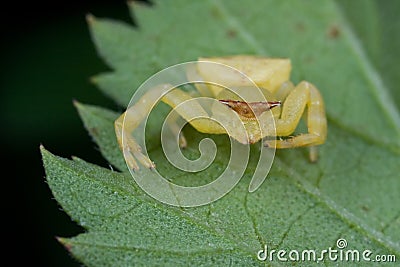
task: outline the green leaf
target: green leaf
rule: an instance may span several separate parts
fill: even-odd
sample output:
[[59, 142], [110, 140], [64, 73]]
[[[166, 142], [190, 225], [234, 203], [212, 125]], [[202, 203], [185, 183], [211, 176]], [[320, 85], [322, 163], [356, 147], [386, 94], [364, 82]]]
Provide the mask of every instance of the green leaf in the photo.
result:
[[108, 160], [108, 162], [116, 167], [121, 170], [126, 169], [126, 164], [120, 152], [116, 138], [109, 138], [115, 135], [114, 126], [114, 122], [120, 114], [107, 110], [103, 108], [89, 105], [85, 105], [75, 101], [74, 104], [77, 109], [80, 116], [86, 128], [96, 143], [100, 145], [101, 151], [104, 158]]
[[[183, 1], [157, 1], [152, 8], [132, 2], [129, 7], [139, 25], [139, 29], [118, 21], [89, 17], [90, 30], [99, 54], [113, 70], [92, 78], [101, 90], [125, 107], [135, 89], [151, 75], [172, 64], [193, 60], [201, 56], [218, 56], [234, 54], [253, 54], [291, 58], [293, 65], [293, 82], [307, 80], [317, 85], [325, 99], [329, 126], [328, 141], [320, 147], [320, 160], [315, 164], [308, 163], [306, 149], [279, 150], [268, 178], [256, 192], [248, 193], [247, 188], [257, 162], [258, 149], [256, 145], [251, 147], [252, 156], [244, 177], [230, 193], [218, 201], [203, 207], [182, 209], [165, 205], [149, 197], [139, 188], [126, 170], [125, 164], [115, 139], [113, 123], [118, 114], [102, 108], [80, 104], [76, 105], [85, 125], [107, 160], [122, 172], [101, 168], [78, 159], [68, 160], [53, 155], [42, 148], [47, 181], [56, 199], [72, 219], [84, 227], [88, 232], [71, 238], [59, 238], [72, 255], [88, 266], [248, 266], [285, 264], [277, 260], [262, 262], [257, 260], [257, 252], [266, 245], [271, 249], [299, 250], [336, 248], [336, 240], [343, 237], [348, 241], [348, 249], [371, 250], [374, 254], [400, 256], [400, 167], [398, 163], [400, 151], [400, 115], [393, 99], [398, 79], [388, 68], [398, 69], [395, 59], [386, 53], [388, 32], [382, 32], [389, 19], [381, 17], [382, 10], [389, 10], [387, 2], [379, 8], [372, 2], [358, 1], [364, 11], [358, 19], [353, 16], [352, 6], [344, 1]], [[162, 123], [156, 109], [150, 119], [151, 128], [146, 141], [151, 142], [149, 153], [160, 172], [177, 184], [208, 182], [226, 166], [226, 156], [229, 152], [229, 139], [223, 136], [209, 136], [198, 133], [189, 126], [184, 129], [185, 135], [191, 138], [184, 154], [190, 158], [198, 157], [198, 142], [205, 137], [212, 137], [218, 146], [217, 158], [208, 170], [191, 175], [180, 172], [167, 163], [159, 146], [159, 134], [156, 126]], [[325, 266], [338, 263], [324, 259]], [[383, 69], [381, 59], [388, 65]]]
[[397, 108], [400, 109], [400, 90], [397, 89], [400, 81], [400, 78], [398, 74], [400, 71], [400, 66], [396, 62], [396, 58], [399, 58], [400, 54], [399, 48], [400, 46], [400, 35], [396, 33], [400, 27], [400, 21], [397, 15], [400, 10], [400, 1], [386, 1], [384, 2], [380, 1], [378, 6], [379, 16], [381, 19], [380, 37], [381, 41], [381, 52], [379, 60], [377, 63], [383, 78], [390, 88], [394, 98], [394, 102], [397, 104]]

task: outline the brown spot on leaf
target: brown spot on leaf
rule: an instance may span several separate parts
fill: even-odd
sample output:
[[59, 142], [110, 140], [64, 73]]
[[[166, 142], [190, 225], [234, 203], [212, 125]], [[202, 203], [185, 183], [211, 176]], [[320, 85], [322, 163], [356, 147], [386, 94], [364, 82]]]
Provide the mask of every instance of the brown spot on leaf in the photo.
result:
[[295, 29], [300, 32], [304, 32], [305, 31], [305, 27], [303, 23], [301, 22], [297, 22], [295, 25]]
[[361, 206], [362, 210], [366, 212], [370, 211], [368, 210], [370, 209], [366, 206], [365, 205]]
[[310, 54], [308, 57], [307, 55], [304, 59], [304, 63], [309, 64], [313, 63], [315, 61], [314, 56], [313, 58]]
[[212, 8], [210, 11], [211, 16], [218, 19], [222, 17], [221, 12], [216, 8]]
[[98, 136], [99, 135], [98, 128], [94, 127], [91, 127], [89, 131], [93, 134], [91, 135]]
[[237, 31], [236, 31], [232, 29], [231, 29], [227, 31], [227, 34], [228, 38], [235, 38], [237, 35]]
[[339, 27], [337, 25], [333, 25], [331, 26], [330, 26], [327, 33], [329, 38], [335, 39], [339, 37], [340, 33]]

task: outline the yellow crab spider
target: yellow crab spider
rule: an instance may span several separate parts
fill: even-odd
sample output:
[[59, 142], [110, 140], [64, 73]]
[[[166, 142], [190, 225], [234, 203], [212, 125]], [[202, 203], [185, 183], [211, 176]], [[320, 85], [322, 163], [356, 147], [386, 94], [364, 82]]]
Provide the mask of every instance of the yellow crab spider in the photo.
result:
[[[205, 95], [213, 97], [236, 112], [243, 123], [247, 132], [247, 136], [233, 134], [233, 138], [242, 143], [256, 143], [272, 132], [267, 129], [261, 133], [258, 126], [255, 117], [262, 119], [264, 113], [271, 109], [275, 122], [276, 135], [274, 139], [270, 139], [263, 141], [264, 146], [280, 148], [310, 147], [310, 161], [314, 163], [317, 159], [317, 153], [315, 146], [325, 142], [327, 134], [327, 124], [323, 99], [317, 88], [311, 83], [304, 81], [295, 86], [289, 81], [291, 68], [291, 63], [289, 59], [260, 57], [244, 55], [237, 56], [205, 58], [200, 58], [199, 61], [204, 61], [220, 63], [233, 67], [248, 76], [261, 90], [265, 97], [264, 101], [246, 102], [235, 99], [225, 89], [212, 85], [206, 85], [208, 91], [204, 89], [204, 85], [195, 85], [201, 95]], [[155, 164], [146, 156], [142, 152], [141, 148], [131, 134], [150, 111], [152, 103], [145, 101], [149, 94], [156, 92], [157, 87], [143, 95], [141, 100], [131, 107], [115, 121], [115, 129], [118, 142], [129, 167], [133, 170], [139, 170], [138, 162], [148, 168], [155, 168]], [[226, 130], [218, 124], [206, 119], [188, 121], [199, 132], [211, 134], [226, 134]], [[191, 95], [179, 89], [175, 88], [160, 99], [174, 109], [182, 102], [192, 99]], [[208, 71], [199, 67], [197, 75], [201, 76], [204, 80], [224, 77], [225, 83], [235, 85], [235, 78], [222, 75], [216, 71]], [[194, 114], [202, 115], [207, 114], [200, 105], [191, 105], [190, 109], [181, 108], [176, 112], [183, 118], [190, 118]], [[302, 116], [307, 108], [306, 115], [308, 132], [292, 136]], [[186, 139], [175, 124], [171, 122], [170, 129], [179, 136], [179, 143], [181, 147], [186, 146]], [[123, 127], [124, 118], [127, 113], [136, 120], [125, 122], [125, 127]], [[122, 144], [122, 134], [128, 139]]]

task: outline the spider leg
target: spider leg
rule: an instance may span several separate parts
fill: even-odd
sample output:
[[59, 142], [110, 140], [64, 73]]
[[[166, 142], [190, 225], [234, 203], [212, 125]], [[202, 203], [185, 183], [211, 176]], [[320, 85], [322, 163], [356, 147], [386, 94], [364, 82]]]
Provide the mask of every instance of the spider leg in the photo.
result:
[[[323, 100], [319, 92], [312, 84], [303, 81], [290, 92], [283, 105], [281, 116], [280, 118], [276, 120], [276, 136], [288, 136], [294, 132], [307, 105], [307, 121], [308, 133], [296, 135], [296, 136], [281, 140], [268, 140], [264, 142], [265, 146], [280, 148], [288, 148], [319, 145], [325, 141], [327, 133], [327, 125]], [[310, 161], [317, 161], [317, 154], [316, 149], [312, 148], [310, 152]]]
[[[171, 85], [163, 84], [152, 89], [142, 96], [136, 104], [132, 106], [115, 121], [115, 130], [118, 142], [120, 147], [123, 152], [128, 165], [133, 170], [138, 170], [139, 168], [137, 161], [142, 165], [148, 168], [155, 168], [155, 164], [146, 156], [142, 153], [142, 149], [132, 135], [132, 132], [136, 129], [151, 110], [156, 98], [167, 88], [171, 88]], [[173, 108], [182, 118], [190, 123], [197, 131], [205, 133], [226, 133], [225, 129], [211, 119], [209, 115], [197, 101], [191, 101], [189, 105], [179, 105], [183, 102], [194, 99], [191, 95], [179, 89], [175, 88], [162, 97], [161, 100]], [[178, 134], [180, 130], [174, 117], [169, 127], [174, 133]], [[186, 140], [182, 134], [180, 136], [180, 146], [183, 147], [186, 145]], [[130, 119], [124, 122], [126, 116]], [[124, 135], [124, 141], [121, 139]], [[193, 119], [197, 117], [201, 118]]]
[[[242, 121], [239, 118], [237, 114], [226, 106], [215, 99], [211, 100], [209, 99], [195, 100], [190, 94], [178, 89], [174, 89], [164, 96], [162, 100], [164, 102], [171, 106], [184, 120], [188, 122], [199, 132], [210, 134], [227, 134], [242, 144], [248, 144], [249, 140]], [[179, 105], [185, 101], [189, 101], [191, 102], [185, 105]]]
[[180, 118], [178, 113], [176, 112], [172, 112], [169, 116], [167, 123], [168, 126], [173, 135], [174, 136], [178, 136], [179, 140], [179, 147], [182, 148], [186, 148], [187, 144], [187, 141], [184, 135], [179, 126], [178, 121]]
[[293, 89], [295, 88], [292, 82], [290, 81], [286, 81], [288, 82], [284, 82], [281, 86], [276, 92], [274, 95], [275, 95], [276, 100], [280, 101], [283, 103], [284, 101]]
[[[173, 135], [174, 136], [178, 136], [179, 140], [179, 147], [182, 148], [186, 148], [187, 144], [187, 141], [182, 130], [180, 129], [178, 121], [183, 119], [179, 116], [179, 112], [171, 112], [173, 113], [169, 114], [169, 118], [167, 124], [169, 128]], [[189, 96], [193, 98], [194, 97], [205, 96], [206, 92], [203, 91], [198, 86], [199, 85], [205, 86], [207, 85], [198, 84], [194, 84], [197, 91], [192, 91], [188, 93]], [[163, 99], [167, 101], [169, 101], [167, 99], [172, 97], [173, 98], [179, 98], [183, 96], [181, 95], [177, 95], [175, 92], [175, 96], [170, 96]], [[190, 99], [185, 95], [182, 97], [187, 100]], [[173, 106], [177, 103], [173, 104], [172, 103], [173, 101], [170, 101]], [[188, 72], [188, 77], [190, 73]], [[190, 81], [190, 76], [189, 79]]]
[[[137, 161], [148, 168], [155, 168], [155, 164], [146, 156], [142, 153], [142, 149], [136, 141], [132, 136], [132, 132], [136, 129], [146, 116], [151, 110], [154, 102], [149, 99], [154, 99], [164, 90], [170, 86], [164, 84], [153, 88], [143, 95], [139, 101], [134, 105], [128, 108], [114, 123], [117, 140], [120, 147], [123, 152], [125, 158], [129, 168], [133, 170], [138, 170], [139, 168]], [[125, 121], [125, 116], [128, 116], [129, 120]], [[134, 120], [130, 119], [134, 117]], [[123, 142], [123, 136], [125, 140]]]

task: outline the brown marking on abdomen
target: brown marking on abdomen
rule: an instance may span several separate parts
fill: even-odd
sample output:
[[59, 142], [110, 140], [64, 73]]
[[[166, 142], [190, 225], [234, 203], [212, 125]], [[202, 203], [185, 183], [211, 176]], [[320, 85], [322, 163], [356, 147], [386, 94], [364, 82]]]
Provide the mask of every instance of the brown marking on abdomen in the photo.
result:
[[264, 102], [266, 101], [253, 102], [249, 102], [230, 100], [218, 100], [222, 103], [226, 105], [232, 109], [236, 112], [241, 116], [247, 119], [255, 119], [257, 115], [258, 116], [262, 114], [262, 113], [275, 107], [281, 105], [281, 101], [272, 101]]

